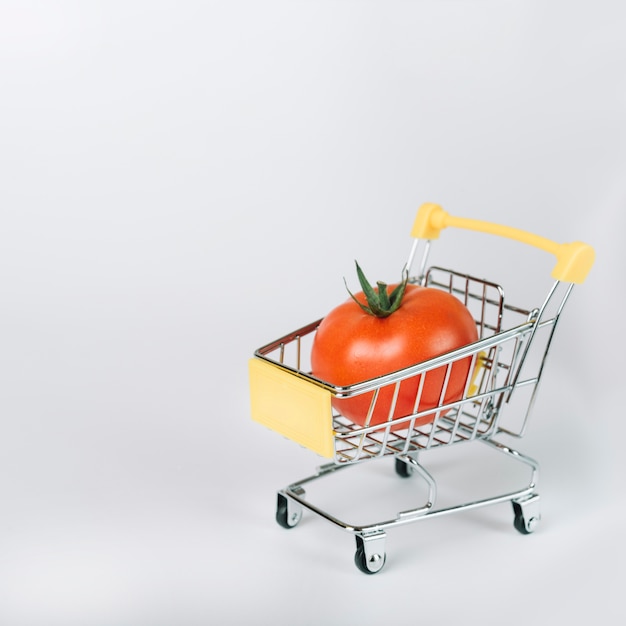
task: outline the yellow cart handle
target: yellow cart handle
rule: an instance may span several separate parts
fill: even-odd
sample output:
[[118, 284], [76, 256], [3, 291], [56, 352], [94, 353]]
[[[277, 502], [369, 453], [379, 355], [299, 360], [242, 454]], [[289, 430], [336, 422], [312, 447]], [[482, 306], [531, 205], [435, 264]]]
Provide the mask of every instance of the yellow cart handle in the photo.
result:
[[432, 203], [425, 203], [419, 209], [411, 233], [413, 237], [423, 239], [437, 239], [442, 229], [449, 227], [454, 227], [482, 232], [512, 239], [530, 245], [548, 252], [556, 256], [557, 262], [551, 274], [554, 278], [561, 281], [576, 283], [583, 283], [594, 262], [595, 256], [594, 248], [589, 245], [579, 241], [568, 243], [560, 244], [551, 240], [519, 229], [479, 220], [451, 216], [439, 205]]

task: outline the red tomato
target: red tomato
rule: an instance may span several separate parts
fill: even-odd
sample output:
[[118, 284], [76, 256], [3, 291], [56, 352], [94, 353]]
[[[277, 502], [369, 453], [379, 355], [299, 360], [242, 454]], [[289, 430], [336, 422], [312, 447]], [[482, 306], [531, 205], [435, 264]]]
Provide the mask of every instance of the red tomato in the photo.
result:
[[[476, 324], [467, 308], [453, 295], [438, 289], [407, 285], [399, 308], [386, 317], [377, 317], [365, 311], [351, 298], [331, 311], [322, 321], [315, 335], [311, 355], [312, 375], [337, 386], [347, 386], [404, 368], [469, 344], [478, 339]], [[364, 426], [374, 391], [349, 398], [333, 398], [332, 403], [335, 409], [358, 425]], [[426, 374], [419, 410], [426, 410], [438, 406], [442, 391], [446, 367], [442, 366]], [[393, 415], [394, 419], [412, 414], [421, 375], [402, 381]], [[453, 365], [444, 401], [452, 402], [461, 398], [468, 377], [471, 361], [469, 357]], [[381, 388], [369, 425], [376, 425], [388, 421], [394, 384]], [[364, 305], [368, 301], [362, 291], [353, 296]], [[417, 421], [423, 424], [434, 420], [434, 414]]]

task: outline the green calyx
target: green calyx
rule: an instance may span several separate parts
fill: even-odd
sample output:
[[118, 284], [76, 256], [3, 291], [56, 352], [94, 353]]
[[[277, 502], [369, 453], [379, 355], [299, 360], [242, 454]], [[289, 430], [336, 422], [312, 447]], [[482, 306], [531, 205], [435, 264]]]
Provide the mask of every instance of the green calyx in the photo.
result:
[[346, 288], [351, 297], [359, 306], [364, 311], [369, 314], [379, 318], [386, 318], [397, 310], [401, 305], [408, 281], [408, 271], [404, 268], [402, 281], [389, 293], [387, 284], [378, 280], [376, 289], [368, 281], [358, 263], [355, 261], [357, 274], [363, 293], [366, 299], [366, 304], [359, 301], [349, 289], [346, 282]]

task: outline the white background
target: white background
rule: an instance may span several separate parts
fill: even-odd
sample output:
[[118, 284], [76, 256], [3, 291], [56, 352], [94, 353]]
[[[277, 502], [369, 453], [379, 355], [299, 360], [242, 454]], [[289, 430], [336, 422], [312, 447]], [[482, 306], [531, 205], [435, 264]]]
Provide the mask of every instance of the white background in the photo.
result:
[[[481, 624], [564, 623], [568, 620], [622, 623], [624, 570], [623, 405], [619, 391], [624, 349], [621, 297], [626, 200], [626, 9], [617, 1], [303, 1], [217, 2], [181, 1], [37, 2], [0, 0], [0, 365], [0, 625], [5, 626], [107, 625], [460, 623]], [[598, 259], [586, 283], [576, 289], [564, 314], [529, 433], [518, 445], [541, 462], [542, 526], [529, 538], [515, 532], [508, 504], [390, 530], [387, 565], [379, 575], [366, 577], [353, 566], [353, 538], [310, 514], [290, 532], [274, 523], [275, 490], [311, 473], [321, 460], [249, 419], [246, 360], [264, 343], [322, 315], [345, 298], [343, 276], [354, 286], [353, 262], [356, 257], [372, 279], [396, 280], [408, 253], [414, 211], [425, 201], [438, 202], [453, 214], [506, 223], [561, 241], [583, 240], [595, 246]], [[543, 293], [553, 259], [509, 241], [504, 245], [445, 233], [438, 249], [447, 264], [501, 281], [527, 307], [533, 286]], [[396, 479], [387, 462], [351, 470], [359, 489], [389, 477], [389, 490], [367, 499], [376, 507], [397, 492], [409, 496], [415, 482]], [[491, 480], [486, 460], [470, 465]]]

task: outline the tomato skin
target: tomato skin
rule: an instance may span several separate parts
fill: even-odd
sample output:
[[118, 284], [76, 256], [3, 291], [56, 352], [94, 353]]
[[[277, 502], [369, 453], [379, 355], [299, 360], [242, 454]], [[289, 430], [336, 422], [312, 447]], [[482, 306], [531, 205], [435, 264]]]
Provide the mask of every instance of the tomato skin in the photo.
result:
[[[316, 332], [311, 353], [312, 375], [337, 386], [348, 386], [416, 364], [478, 340], [476, 325], [468, 309], [452, 294], [433, 288], [407, 285], [400, 309], [383, 319], [368, 314], [351, 298], [334, 309], [324, 318]], [[332, 398], [333, 408], [358, 425], [364, 426], [374, 391], [349, 398]], [[442, 366], [426, 374], [419, 410], [426, 410], [439, 405], [446, 367]], [[393, 415], [394, 419], [415, 413], [414, 405], [421, 375], [402, 381]], [[468, 377], [471, 357], [453, 364], [444, 402], [452, 402], [461, 398]], [[376, 425], [387, 421], [391, 407], [394, 384], [380, 390], [369, 425]], [[435, 415], [428, 415], [417, 422], [422, 424], [433, 420]], [[360, 302], [366, 303], [365, 295], [361, 292], [354, 295]]]

